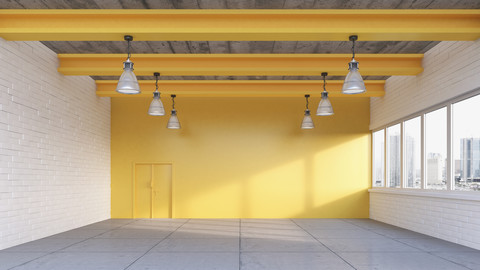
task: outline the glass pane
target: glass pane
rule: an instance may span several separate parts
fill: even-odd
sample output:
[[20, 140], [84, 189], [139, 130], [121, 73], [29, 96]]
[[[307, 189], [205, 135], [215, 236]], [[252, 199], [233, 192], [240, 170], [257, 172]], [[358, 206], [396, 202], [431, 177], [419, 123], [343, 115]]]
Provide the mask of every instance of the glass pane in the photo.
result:
[[387, 128], [387, 164], [388, 168], [387, 175], [387, 187], [400, 187], [401, 167], [401, 155], [400, 124], [398, 124]]
[[446, 139], [447, 131], [447, 120], [446, 109], [445, 107], [425, 115], [425, 131], [426, 163], [426, 181], [427, 189], [435, 189], [444, 190], [447, 188], [446, 181], [446, 167], [447, 137]]
[[455, 186], [456, 190], [469, 190], [480, 191], [480, 127], [474, 117], [480, 115], [480, 96], [476, 96], [452, 105], [453, 115], [453, 148], [454, 164]]
[[384, 129], [373, 133], [373, 180], [372, 187], [384, 187], [385, 159], [384, 161], [385, 150], [384, 148], [385, 144]]
[[421, 188], [421, 117], [417, 117], [410, 120], [404, 122], [405, 146], [405, 151], [404, 155], [405, 159], [405, 174], [404, 178], [406, 187], [413, 188]]

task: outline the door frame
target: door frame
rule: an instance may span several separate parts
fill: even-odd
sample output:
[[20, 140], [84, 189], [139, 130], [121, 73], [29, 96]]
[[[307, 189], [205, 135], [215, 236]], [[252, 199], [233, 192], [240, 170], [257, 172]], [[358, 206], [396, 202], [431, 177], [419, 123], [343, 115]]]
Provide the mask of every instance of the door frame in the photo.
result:
[[172, 162], [133, 162], [132, 167], [132, 204], [131, 202], [132, 208], [132, 218], [136, 219], [136, 204], [135, 206], [136, 194], [135, 196], [136, 190], [135, 186], [136, 182], [136, 165], [170, 165], [171, 167], [171, 172], [170, 201], [170, 205], [169, 218], [174, 218], [174, 207], [173, 203], [174, 189], [174, 176], [175, 178], [174, 169], [174, 163]]

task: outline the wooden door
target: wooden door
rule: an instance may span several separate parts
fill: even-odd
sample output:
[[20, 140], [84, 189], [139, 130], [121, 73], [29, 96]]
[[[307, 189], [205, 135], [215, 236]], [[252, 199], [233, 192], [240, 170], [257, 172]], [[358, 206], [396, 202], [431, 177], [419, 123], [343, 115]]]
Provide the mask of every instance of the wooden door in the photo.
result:
[[162, 163], [136, 163], [135, 166], [134, 189], [134, 218], [171, 218], [172, 214], [171, 208], [172, 178], [172, 164]]

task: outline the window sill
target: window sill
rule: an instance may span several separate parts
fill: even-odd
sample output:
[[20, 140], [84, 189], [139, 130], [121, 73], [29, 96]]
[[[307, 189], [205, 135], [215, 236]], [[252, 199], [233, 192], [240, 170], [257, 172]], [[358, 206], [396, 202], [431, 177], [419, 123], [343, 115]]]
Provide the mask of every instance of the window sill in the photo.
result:
[[390, 188], [383, 188], [375, 187], [377, 188], [372, 188], [368, 190], [371, 193], [380, 193], [389, 194], [402, 195], [422, 197], [430, 197], [435, 198], [450, 199], [472, 201], [476, 201], [480, 202], [480, 192], [476, 191], [468, 192], [470, 191], [443, 191], [421, 190], [408, 189]]

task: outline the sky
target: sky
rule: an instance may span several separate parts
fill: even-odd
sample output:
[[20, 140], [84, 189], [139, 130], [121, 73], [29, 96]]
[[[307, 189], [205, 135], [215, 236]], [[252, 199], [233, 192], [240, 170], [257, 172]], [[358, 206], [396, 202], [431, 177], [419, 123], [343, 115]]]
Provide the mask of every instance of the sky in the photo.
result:
[[480, 124], [478, 123], [478, 119], [480, 116], [480, 95], [461, 101], [457, 103], [453, 104], [452, 108], [453, 116], [452, 120], [453, 122], [453, 144], [454, 158], [459, 160], [460, 156], [460, 138], [480, 138]]
[[[460, 101], [452, 105], [453, 139], [453, 149], [454, 159], [460, 159], [460, 140], [463, 138], [480, 138], [480, 125], [477, 120], [480, 116], [480, 95]], [[444, 107], [437, 110], [427, 113], [425, 117], [426, 155], [429, 153], [437, 153], [441, 154], [443, 158], [446, 158], [447, 128], [447, 109]], [[414, 137], [418, 144], [415, 150], [415, 155], [420, 155], [420, 141], [421, 123], [420, 116], [412, 119], [405, 121], [405, 132], [407, 136]], [[388, 128], [388, 134], [395, 135], [400, 133], [399, 124]], [[378, 140], [383, 136], [383, 132], [378, 132], [374, 134], [374, 140], [383, 144], [383, 140]], [[374, 151], [374, 155], [379, 155], [382, 147], [375, 147]], [[379, 161], [376, 161], [377, 166]]]

